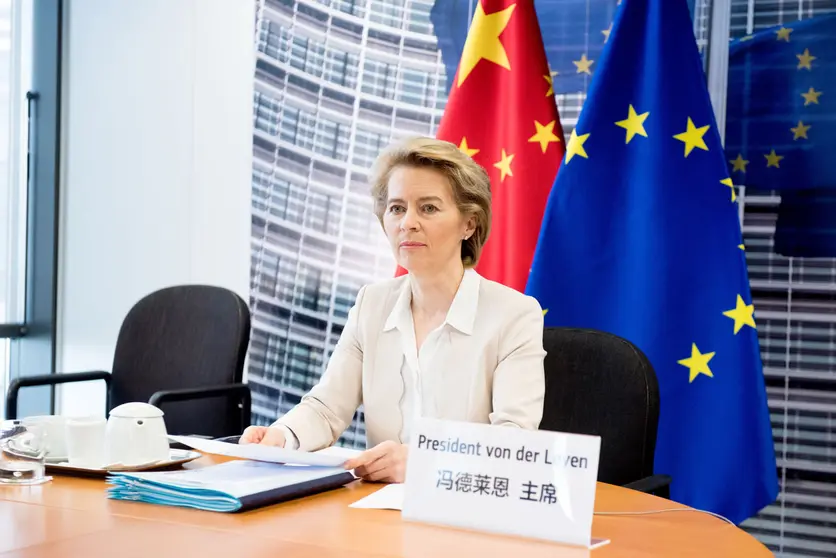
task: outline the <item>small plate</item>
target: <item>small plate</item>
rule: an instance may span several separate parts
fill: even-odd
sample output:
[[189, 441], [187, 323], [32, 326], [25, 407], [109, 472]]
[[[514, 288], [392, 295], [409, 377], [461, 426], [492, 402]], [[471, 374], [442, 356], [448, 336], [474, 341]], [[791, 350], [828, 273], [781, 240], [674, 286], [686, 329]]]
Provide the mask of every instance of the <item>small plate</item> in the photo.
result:
[[47, 460], [46, 464], [46, 470], [54, 474], [59, 474], [63, 473], [77, 475], [87, 476], [106, 477], [109, 473], [116, 472], [134, 472], [169, 468], [189, 462], [202, 457], [201, 453], [195, 451], [171, 448], [170, 451], [170, 456], [168, 460], [160, 461], [133, 466], [113, 466], [106, 468], [93, 468], [71, 465], [66, 462], [58, 463]]

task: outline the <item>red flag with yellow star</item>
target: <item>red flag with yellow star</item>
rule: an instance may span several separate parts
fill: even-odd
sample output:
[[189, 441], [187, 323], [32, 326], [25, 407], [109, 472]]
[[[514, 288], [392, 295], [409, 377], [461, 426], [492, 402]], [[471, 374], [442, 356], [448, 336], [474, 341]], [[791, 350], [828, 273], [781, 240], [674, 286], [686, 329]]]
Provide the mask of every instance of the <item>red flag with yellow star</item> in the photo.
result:
[[564, 141], [551, 82], [551, 77], [533, 0], [481, 0], [476, 7], [455, 78], [436, 137], [454, 143], [488, 171], [491, 180], [492, 202], [492, 229], [476, 270], [483, 276], [521, 291], [525, 288], [549, 192], [564, 154]]

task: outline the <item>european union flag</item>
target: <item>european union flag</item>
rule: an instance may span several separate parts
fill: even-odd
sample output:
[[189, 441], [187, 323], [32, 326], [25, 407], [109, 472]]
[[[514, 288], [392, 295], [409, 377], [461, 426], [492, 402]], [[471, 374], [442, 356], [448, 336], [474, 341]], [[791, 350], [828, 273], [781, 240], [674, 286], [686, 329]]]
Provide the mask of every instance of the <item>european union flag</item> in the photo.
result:
[[836, 257], [836, 167], [833, 163], [832, 147], [836, 141], [836, 99], [829, 96], [836, 96], [836, 15], [825, 15], [764, 30], [753, 36], [743, 37], [730, 45], [726, 135], [726, 154], [734, 183], [760, 190], [777, 190], [781, 196], [775, 238], [775, 251], [786, 256]]
[[546, 310], [546, 325], [590, 328], [611, 332], [635, 343], [651, 360], [659, 380], [661, 403], [655, 472], [672, 476], [671, 496], [675, 500], [742, 522], [776, 499], [778, 488], [775, 456], [755, 322], [737, 212], [726, 163], [705, 82], [705, 77], [685, 0], [623, 0], [578, 124], [567, 143], [566, 155], [551, 192], [527, 289]]

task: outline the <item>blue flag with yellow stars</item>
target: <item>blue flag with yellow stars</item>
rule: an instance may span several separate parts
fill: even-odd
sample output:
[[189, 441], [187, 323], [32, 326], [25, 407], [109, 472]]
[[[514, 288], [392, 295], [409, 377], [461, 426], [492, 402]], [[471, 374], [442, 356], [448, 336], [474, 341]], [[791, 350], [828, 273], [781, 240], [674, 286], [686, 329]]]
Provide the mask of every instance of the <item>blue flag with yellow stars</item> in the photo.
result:
[[817, 257], [836, 257], [836, 167], [833, 163], [833, 146], [836, 142], [836, 15], [825, 15], [774, 27], [737, 40], [730, 45], [726, 135], [726, 153], [733, 182], [750, 190], [777, 190], [781, 197], [774, 241], [775, 252], [788, 256]]
[[[655, 473], [672, 475], [672, 499], [741, 522], [775, 500], [778, 490], [775, 456], [757, 335], [736, 203], [732, 201], [732, 188], [685, 0], [623, 0], [579, 121], [566, 145], [566, 154], [549, 199], [526, 291], [537, 298], [544, 309], [546, 326], [568, 326], [608, 331], [631, 341], [648, 356], [658, 376], [661, 398]], [[617, 384], [601, 388], [619, 390]]]

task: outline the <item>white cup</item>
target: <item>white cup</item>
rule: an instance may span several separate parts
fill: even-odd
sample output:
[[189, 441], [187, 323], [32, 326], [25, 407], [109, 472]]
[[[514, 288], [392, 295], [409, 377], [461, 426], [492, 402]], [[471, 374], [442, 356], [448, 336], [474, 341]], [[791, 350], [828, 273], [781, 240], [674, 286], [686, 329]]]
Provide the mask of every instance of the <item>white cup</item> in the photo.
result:
[[44, 430], [46, 437], [45, 443], [46, 447], [46, 459], [54, 460], [66, 459], [67, 455], [67, 447], [65, 437], [65, 431], [66, 417], [55, 415], [42, 415], [38, 416], [25, 417], [20, 421], [25, 425], [35, 425], [40, 427]]
[[106, 452], [105, 445], [107, 420], [103, 417], [73, 417], [66, 421], [66, 435], [68, 462], [72, 466], [91, 468], [100, 468], [106, 465]]

